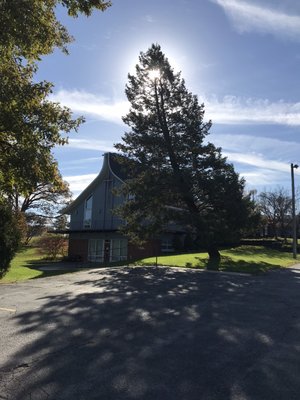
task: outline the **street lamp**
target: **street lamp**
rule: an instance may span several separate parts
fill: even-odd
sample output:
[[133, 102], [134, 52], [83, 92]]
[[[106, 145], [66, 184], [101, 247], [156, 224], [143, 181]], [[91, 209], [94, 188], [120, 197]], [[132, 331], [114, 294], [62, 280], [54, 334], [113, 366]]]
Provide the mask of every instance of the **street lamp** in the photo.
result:
[[292, 193], [292, 208], [293, 228], [293, 258], [296, 259], [297, 257], [297, 225], [295, 209], [295, 194], [294, 175], [294, 169], [297, 169], [299, 165], [291, 163], [291, 173]]

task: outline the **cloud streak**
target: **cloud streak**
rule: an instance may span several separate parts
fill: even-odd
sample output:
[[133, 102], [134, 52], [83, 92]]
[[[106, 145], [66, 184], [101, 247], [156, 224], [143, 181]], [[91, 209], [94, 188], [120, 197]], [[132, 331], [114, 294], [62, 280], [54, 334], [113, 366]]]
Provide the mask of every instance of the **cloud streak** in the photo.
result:
[[267, 169], [259, 169], [255, 170], [249, 170], [240, 174], [245, 178], [246, 182], [246, 187], [249, 189], [254, 188], [260, 190], [268, 190], [269, 187], [273, 188], [276, 186], [284, 186], [286, 182], [286, 174], [282, 173], [278, 173], [278, 171], [274, 171]]
[[205, 103], [206, 109], [206, 115], [216, 123], [231, 124], [273, 124], [293, 126], [300, 126], [300, 102], [292, 103], [281, 101], [275, 102], [271, 102], [267, 99], [254, 99], [250, 98], [246, 99], [234, 96], [225, 96], [221, 101], [216, 97], [209, 97], [200, 99]]
[[[245, 177], [247, 183], [247, 187], [254, 187], [258, 189], [276, 185], [284, 185], [290, 177], [290, 162], [297, 161], [298, 151], [298, 144], [294, 142], [270, 138], [247, 135], [227, 134], [212, 134], [210, 139], [218, 146], [222, 147], [224, 155], [228, 157], [228, 161], [238, 165], [241, 176]], [[114, 148], [107, 142], [99, 140], [77, 139], [71, 139], [70, 147], [81, 149], [85, 149], [99, 151], [114, 151]], [[88, 186], [98, 174], [84, 174], [80, 175], [64, 176], [64, 179], [70, 184], [70, 188], [75, 197]], [[83, 163], [83, 162], [100, 160], [99, 169], [100, 172], [102, 157], [91, 157], [91, 158], [74, 161], [70, 163]], [[299, 175], [298, 169], [294, 172]]]
[[[242, 98], [234, 96], [229, 96], [219, 99], [215, 96], [199, 98], [204, 102], [206, 107], [206, 116], [211, 119], [216, 123], [231, 124], [275, 124], [293, 126], [300, 126], [300, 102], [292, 103], [281, 101], [275, 102], [271, 102], [267, 99], [262, 99]], [[124, 100], [114, 101], [87, 92], [72, 90], [74, 91], [61, 90], [51, 96], [51, 100], [56, 101], [70, 108], [75, 112], [85, 115], [89, 115], [95, 118], [123, 125], [121, 117], [127, 113], [129, 109], [129, 102]]]
[[50, 97], [51, 101], [58, 102], [65, 106], [69, 107], [74, 112], [92, 115], [100, 120], [104, 120], [118, 124], [123, 125], [121, 117], [127, 113], [129, 108], [129, 103], [124, 100], [112, 100], [83, 91], [73, 90], [70, 91], [62, 89]]
[[214, 3], [222, 7], [228, 17], [236, 30], [240, 33], [251, 32], [253, 31], [261, 33], [269, 33], [275, 36], [283, 37], [299, 41], [300, 27], [300, 17], [283, 13], [279, 11], [257, 5], [252, 4], [248, 1], [236, 0], [210, 0]]
[[299, 156], [299, 143], [292, 141], [286, 141], [278, 139], [254, 135], [238, 134], [217, 134], [213, 133], [209, 139], [218, 146], [229, 152], [244, 153], [248, 153], [262, 155], [268, 154], [272, 158], [288, 163], [296, 161]]
[[148, 14], [147, 14], [144, 19], [146, 20], [146, 22], [150, 23], [154, 23], [155, 21], [155, 20], [152, 15]]
[[268, 169], [275, 171], [285, 172], [289, 172], [290, 168], [290, 166], [286, 163], [274, 160], [266, 159], [262, 156], [253, 154], [243, 153], [224, 152], [224, 155], [226, 155], [230, 161], [244, 164], [252, 166], [259, 168]]
[[74, 197], [78, 197], [76, 196], [82, 191], [96, 178], [97, 174], [85, 174], [81, 175], [69, 176], [64, 176], [63, 179], [69, 183], [71, 192], [74, 194]]
[[[298, 150], [299, 146], [297, 142], [281, 140], [277, 139], [258, 136], [229, 134], [212, 134], [211, 140], [216, 145], [222, 147], [222, 153], [227, 157], [229, 162], [235, 164], [236, 168], [245, 179], [248, 187], [253, 187], [260, 189], [267, 187], [279, 185], [284, 186], [290, 178], [290, 163], [298, 160]], [[299, 175], [298, 169], [294, 172]]]
[[69, 139], [68, 145], [68, 149], [69, 148], [84, 150], [91, 150], [99, 152], [116, 152], [116, 150], [113, 145], [113, 142], [112, 142], [105, 140], [99, 140], [91, 138], [92, 139]]
[[259, 155], [244, 153], [233, 153], [224, 151], [223, 154], [228, 157], [229, 162], [236, 164], [239, 164], [237, 169], [239, 170], [240, 176], [245, 178], [247, 187], [254, 187], [257, 189], [262, 189], [268, 187], [273, 187], [277, 185], [284, 186], [290, 177], [290, 168], [289, 164], [275, 160], [265, 158]]

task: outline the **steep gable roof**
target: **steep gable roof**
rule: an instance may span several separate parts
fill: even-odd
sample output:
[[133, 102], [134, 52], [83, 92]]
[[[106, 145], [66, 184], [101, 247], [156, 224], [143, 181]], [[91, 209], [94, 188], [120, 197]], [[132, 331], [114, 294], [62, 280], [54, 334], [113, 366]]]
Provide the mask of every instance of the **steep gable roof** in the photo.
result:
[[115, 153], [107, 153], [108, 155], [108, 161], [111, 172], [120, 180], [124, 182], [125, 181], [129, 178], [129, 174], [128, 165], [126, 161], [128, 160], [126, 157]]
[[119, 181], [123, 182], [127, 179], [128, 175], [128, 168], [126, 168], [126, 163], [124, 163], [125, 157], [115, 153], [105, 153], [103, 163], [101, 170], [97, 176], [70, 205], [67, 206], [63, 211], [64, 214], [70, 214], [74, 208], [75, 208], [91, 194], [97, 186], [107, 175], [110, 171]]

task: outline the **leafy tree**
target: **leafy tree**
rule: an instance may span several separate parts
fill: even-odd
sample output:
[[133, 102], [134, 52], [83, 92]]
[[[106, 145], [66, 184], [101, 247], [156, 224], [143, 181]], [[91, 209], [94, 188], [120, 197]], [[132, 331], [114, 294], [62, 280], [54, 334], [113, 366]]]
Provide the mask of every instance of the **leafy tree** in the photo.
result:
[[18, 228], [18, 223], [16, 215], [12, 213], [11, 209], [8, 204], [1, 200], [0, 201], [0, 278], [6, 273], [9, 268], [10, 263], [19, 246], [21, 238], [20, 232]]
[[65, 214], [61, 214], [63, 215], [60, 215], [54, 220], [53, 225], [54, 230], [59, 231], [63, 231], [67, 229], [68, 229], [69, 225], [67, 216]]
[[14, 210], [24, 213], [30, 211], [34, 211], [46, 218], [52, 218], [62, 210], [71, 199], [71, 195], [68, 183], [63, 180], [57, 168], [55, 168], [55, 178], [51, 180], [54, 182], [49, 184], [48, 180], [36, 183], [26, 190], [26, 194], [20, 190], [18, 186], [10, 187], [6, 187], [5, 190], [6, 195]]
[[18, 225], [22, 232], [22, 242], [28, 244], [32, 237], [42, 234], [45, 230], [51, 226], [53, 220], [55, 220], [55, 225], [58, 224], [57, 220], [61, 221], [59, 225], [56, 229], [66, 229], [66, 224], [63, 225], [62, 221], [66, 216], [57, 216], [70, 200], [71, 199], [71, 195], [68, 184], [60, 178], [58, 178], [52, 183], [39, 183], [30, 192], [28, 191], [25, 197], [21, 196], [17, 189], [6, 194], [14, 211], [18, 217]]
[[43, 216], [36, 214], [32, 212], [26, 212], [25, 216], [26, 220], [26, 226], [27, 228], [26, 233], [26, 237], [24, 241], [24, 244], [28, 244], [32, 238], [36, 236], [40, 236], [46, 232], [47, 228], [47, 220], [48, 219]]
[[84, 119], [80, 118], [73, 120], [71, 111], [67, 108], [51, 102], [47, 99], [52, 90], [53, 85], [47, 81], [34, 83], [34, 75], [37, 69], [37, 61], [41, 56], [52, 52], [56, 46], [67, 52], [66, 45], [72, 41], [72, 37], [68, 33], [66, 29], [56, 18], [55, 7], [59, 4], [67, 8], [70, 15], [76, 17], [80, 13], [90, 15], [93, 9], [104, 10], [110, 5], [110, 1], [96, 0], [26, 0], [14, 1], [0, 0], [0, 24], [2, 28], [0, 34], [0, 179], [1, 187], [5, 181], [5, 185], [18, 186], [18, 191], [26, 196], [28, 187], [31, 192], [32, 187], [44, 181], [53, 182], [57, 175], [57, 168], [52, 161], [51, 149], [55, 146], [65, 144], [68, 138], [61, 133], [67, 134], [73, 130], [77, 130]]
[[70, 16], [77, 17], [79, 14], [90, 15], [94, 9], [104, 11], [111, 5], [111, 1], [94, 0], [0, 0], [0, 24], [1, 28], [0, 37], [0, 47], [5, 48], [6, 52], [14, 55], [23, 57], [30, 61], [39, 59], [41, 55], [49, 54], [57, 47], [67, 52], [66, 45], [73, 40], [66, 29], [57, 19], [55, 11], [57, 6], [61, 5], [67, 9]]
[[51, 152], [52, 148], [56, 145], [65, 144], [67, 139], [61, 135], [62, 130], [66, 133], [78, 128], [83, 119], [72, 120], [71, 111], [45, 99], [50, 92], [50, 85], [45, 83], [35, 84], [31, 82], [32, 76], [32, 68], [20, 66], [21, 71], [27, 71], [21, 79], [18, 74], [20, 70], [7, 69], [0, 61], [0, 169], [2, 173], [0, 177], [0, 195], [8, 197], [13, 202], [14, 208], [18, 209], [17, 199], [22, 195], [27, 201], [40, 187], [52, 182], [51, 186], [58, 189], [62, 188], [62, 180], [56, 163]]
[[[57, 103], [49, 101], [48, 97], [52, 90], [53, 85], [46, 81], [38, 82], [34, 79], [41, 56], [49, 54], [57, 47], [67, 54], [67, 46], [73, 39], [69, 34], [67, 30], [57, 19], [55, 11], [58, 5], [66, 8], [70, 16], [77, 17], [80, 13], [89, 16], [94, 9], [104, 10], [111, 5], [110, 1], [98, 0], [0, 0], [0, 156], [0, 200], [11, 200], [10, 206], [18, 210], [20, 195], [24, 198], [28, 205], [41, 189], [47, 187], [48, 192], [54, 188], [61, 192], [63, 186], [59, 171], [52, 154], [53, 147], [67, 143], [67, 135], [72, 131], [77, 130], [84, 118], [73, 119], [71, 111]], [[2, 227], [6, 227], [8, 237], [14, 229], [7, 223]], [[10, 259], [10, 251], [7, 246], [7, 259]], [[10, 249], [16, 248], [12, 245]]]
[[291, 226], [292, 218], [292, 199], [288, 192], [284, 188], [280, 187], [270, 192], [265, 191], [260, 193], [258, 202], [259, 208], [263, 216], [265, 217], [268, 224], [271, 229], [271, 233], [276, 237], [280, 236], [286, 239], [289, 227]]
[[22, 244], [26, 244], [27, 241], [28, 231], [27, 219], [24, 213], [17, 211], [18, 212], [14, 212], [15, 219], [17, 228], [19, 233], [20, 239], [20, 243]]
[[247, 204], [247, 209], [248, 215], [246, 224], [241, 231], [241, 236], [244, 238], [253, 238], [261, 236], [264, 229], [264, 220], [260, 211], [256, 195], [258, 190], [254, 189], [248, 192], [247, 196], [244, 196], [244, 200]]
[[127, 167], [131, 172], [131, 176], [122, 189], [122, 193], [130, 199], [119, 209], [120, 215], [127, 221], [122, 230], [134, 240], [145, 239], [158, 232], [171, 220], [183, 223], [190, 228], [194, 241], [207, 249], [211, 263], [221, 260], [217, 246], [227, 240], [238, 240], [240, 228], [245, 225], [248, 213], [247, 204], [243, 196], [244, 182], [221, 154], [221, 150], [206, 140], [212, 122], [204, 122], [204, 105], [198, 103], [198, 98], [188, 91], [180, 73], [174, 72], [159, 45], [155, 44], [145, 53], [140, 53], [139, 63], [136, 67], [136, 75], [128, 75], [129, 82], [126, 87], [126, 95], [131, 104], [130, 112], [122, 119], [132, 129], [123, 136], [123, 141], [115, 147], [130, 159]]

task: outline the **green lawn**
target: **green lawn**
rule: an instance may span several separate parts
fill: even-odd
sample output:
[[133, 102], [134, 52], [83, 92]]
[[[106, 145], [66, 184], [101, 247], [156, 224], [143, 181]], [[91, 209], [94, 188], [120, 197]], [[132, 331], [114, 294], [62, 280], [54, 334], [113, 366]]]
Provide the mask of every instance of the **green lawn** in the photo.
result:
[[[42, 264], [46, 262], [41, 258], [45, 257], [39, 251], [38, 247], [35, 246], [33, 241], [33, 244], [29, 246], [24, 246], [16, 255], [12, 262], [9, 270], [1, 280], [0, 278], [0, 283], [9, 283], [24, 280], [44, 277], [49, 276], [57, 275], [66, 272], [58, 271], [41, 271], [34, 269], [34, 265], [40, 260]], [[73, 272], [71, 270], [67, 272]]]
[[43, 274], [44, 272], [28, 268], [27, 265], [32, 261], [41, 259], [41, 255], [38, 253], [38, 249], [35, 247], [30, 247], [24, 246], [17, 254], [14, 258], [11, 263], [10, 270], [6, 274], [1, 280], [0, 283], [4, 283], [22, 280], [37, 277]]
[[[295, 264], [291, 254], [274, 250], [260, 246], [239, 246], [239, 247], [223, 250], [221, 252], [221, 262], [219, 268], [222, 271], [253, 273], [265, 272], [270, 269], [285, 267]], [[208, 257], [207, 253], [194, 253], [190, 254], [172, 255], [158, 257], [158, 264], [160, 265], [196, 268], [204, 269], [207, 263]], [[155, 262], [155, 257], [139, 260], [136, 264], [143, 265], [153, 265]]]
[[[239, 246], [239, 247], [223, 250], [221, 252], [221, 263], [218, 270], [224, 271], [228, 271], [250, 273], [266, 272], [270, 269], [285, 267], [292, 265], [295, 263], [290, 253], [282, 252], [259, 246]], [[0, 280], [0, 283], [7, 283], [30, 279], [38, 278], [56, 275], [66, 272], [59, 271], [40, 271], [33, 268], [40, 262], [44, 264], [43, 255], [40, 254], [38, 248], [33, 245], [31, 246], [26, 246], [21, 250], [17, 254], [11, 263], [11, 267], [7, 274]], [[207, 263], [207, 253], [194, 253], [188, 254], [162, 256], [158, 256], [158, 264], [163, 265], [177, 267], [184, 267], [204, 269]], [[151, 265], [155, 264], [155, 257], [140, 260], [135, 264], [140, 265]], [[74, 272], [71, 268], [68, 272]]]

